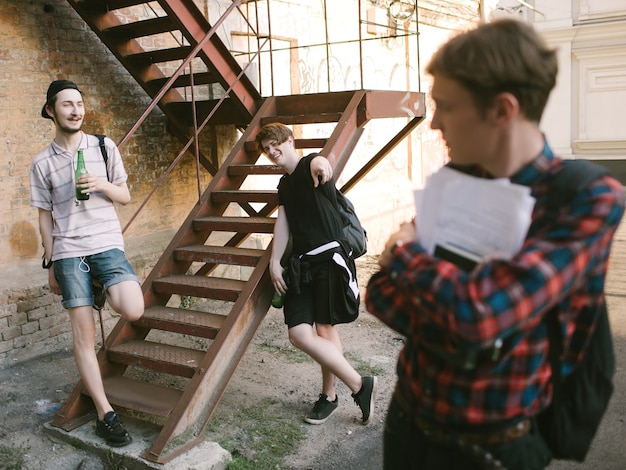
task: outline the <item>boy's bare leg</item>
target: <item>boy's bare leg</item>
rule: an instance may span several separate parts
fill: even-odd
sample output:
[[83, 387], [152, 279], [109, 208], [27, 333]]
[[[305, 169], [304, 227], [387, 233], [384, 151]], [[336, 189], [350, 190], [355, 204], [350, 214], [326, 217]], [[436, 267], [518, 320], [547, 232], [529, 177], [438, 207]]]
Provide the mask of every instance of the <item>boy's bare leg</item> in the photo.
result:
[[143, 295], [140, 284], [135, 281], [124, 281], [113, 285], [108, 288], [108, 298], [109, 304], [113, 310], [121, 315], [129, 321], [136, 321], [144, 314], [144, 302]]
[[80, 376], [92, 399], [96, 408], [98, 419], [101, 421], [106, 413], [113, 410], [105, 394], [99, 366], [97, 360], [95, 348], [95, 337], [96, 329], [93, 314], [92, 306], [83, 306], [68, 309], [70, 317], [73, 335], [73, 341], [74, 357]]
[[[337, 330], [334, 326], [325, 324], [316, 324], [316, 330], [318, 335], [334, 344], [339, 353], [343, 355], [343, 350], [341, 341]], [[326, 394], [329, 398], [329, 399], [334, 401], [336, 397], [336, 378], [332, 371], [322, 365], [321, 367], [322, 371], [322, 393]]]
[[362, 383], [362, 379], [360, 375], [349, 363], [343, 355], [341, 348], [338, 348], [334, 342], [326, 338], [315, 333], [312, 326], [305, 323], [296, 326], [289, 329], [289, 337], [290, 341], [293, 345], [307, 354], [322, 366], [323, 371], [328, 371], [341, 380], [349, 387], [352, 393], [356, 393], [360, 390]]

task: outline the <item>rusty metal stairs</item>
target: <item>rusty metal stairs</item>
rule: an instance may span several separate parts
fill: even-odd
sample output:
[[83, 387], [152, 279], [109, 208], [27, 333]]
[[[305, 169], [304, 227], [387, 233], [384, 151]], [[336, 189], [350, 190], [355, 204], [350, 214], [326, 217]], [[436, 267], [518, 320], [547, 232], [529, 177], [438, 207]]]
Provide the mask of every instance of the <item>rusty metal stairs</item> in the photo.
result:
[[[256, 113], [262, 100], [261, 95], [216, 33], [217, 29], [229, 14], [239, 6], [240, 0], [234, 1], [214, 24], [210, 24], [192, 0], [67, 0], [83, 19], [164, 113], [168, 120], [168, 131], [186, 145], [193, 136], [193, 126], [210, 121], [212, 125], [229, 124], [245, 127]], [[218, 164], [202, 153], [199, 160], [211, 174], [215, 174]]]
[[[422, 93], [363, 90], [261, 98], [216, 35], [206, 40], [211, 27], [197, 10], [192, 0], [160, 0], [149, 3], [135, 0], [68, 0], [166, 114], [173, 134], [186, 143], [193, 132], [189, 130], [191, 105], [197, 106], [199, 120], [211, 118], [213, 123], [229, 123], [241, 127], [243, 134], [220, 166], [201, 156], [201, 161], [213, 178], [142, 285], [146, 307], [144, 316], [134, 324], [120, 319], [97, 354], [107, 396], [114, 407], [128, 410], [159, 424], [160, 431], [143, 458], [163, 464], [199, 442], [203, 431], [271, 303], [272, 291], [268, 268], [277, 199], [276, 185], [282, 170], [261, 160], [253, 138], [263, 124], [275, 121], [296, 127], [296, 146], [304, 151], [317, 150], [329, 158], [337, 178], [343, 170], [366, 125], [373, 118], [411, 117], [409, 122], [367, 165], [372, 166], [421, 122], [424, 116], [424, 98]], [[93, 404], [80, 381], [50, 424], [69, 431], [92, 419]], [[218, 101], [231, 103], [222, 114], [211, 100], [189, 102], [180, 87], [210, 81], [221, 85], [225, 93]], [[197, 49], [207, 69], [176, 77], [166, 75], [156, 62], [184, 58], [191, 48]], [[172, 31], [173, 26], [185, 38], [181, 46], [145, 51], [137, 39], [158, 31]], [[166, 16], [154, 20], [122, 21], [114, 13], [118, 10], [138, 7], [145, 3], [158, 4]], [[304, 127], [321, 125], [329, 131], [324, 138], [301, 138]], [[181, 299], [189, 297], [199, 300], [194, 310], [185, 307]], [[362, 168], [346, 186], [352, 185], [367, 172]], [[170, 81], [174, 89], [162, 88]]]
[[[165, 462], [199, 442], [200, 436], [236, 368], [269, 308], [272, 294], [268, 271], [270, 247], [266, 245], [258, 247], [242, 246], [242, 242], [251, 237], [272, 233], [274, 220], [271, 216], [277, 205], [276, 180], [252, 189], [240, 189], [247, 179], [280, 174], [280, 168], [258, 162], [259, 154], [253, 141], [257, 131], [265, 122], [278, 121], [296, 125], [336, 120], [332, 133], [325, 139], [296, 139], [297, 148], [316, 149], [329, 156], [338, 176], [358, 140], [369, 115], [377, 115], [376, 106], [367, 110], [377, 92], [361, 91], [305, 96], [270, 97], [266, 99], [194, 208], [143, 284], [146, 311], [141, 320], [133, 323], [120, 320], [108, 337], [104, 348], [98, 355], [106, 392], [113, 405], [161, 419], [162, 428], [154, 443], [142, 457], [158, 462]], [[69, 430], [88, 421], [91, 404], [87, 392], [79, 382], [52, 424]], [[189, 310], [171, 302], [172, 296], [188, 296], [210, 300], [210, 305], [223, 305], [214, 311]], [[127, 371], [140, 368], [184, 379], [184, 385], [167, 386], [151, 377], [147, 381], [138, 379]], [[189, 336], [211, 340], [205, 350], [187, 346]], [[238, 274], [248, 269], [248, 274], [236, 278], [215, 269], [224, 266], [237, 267]], [[164, 341], [150, 338], [156, 330], [170, 334]], [[173, 450], [171, 443], [182, 434], [186, 442]], [[222, 234], [220, 245], [210, 238]]]

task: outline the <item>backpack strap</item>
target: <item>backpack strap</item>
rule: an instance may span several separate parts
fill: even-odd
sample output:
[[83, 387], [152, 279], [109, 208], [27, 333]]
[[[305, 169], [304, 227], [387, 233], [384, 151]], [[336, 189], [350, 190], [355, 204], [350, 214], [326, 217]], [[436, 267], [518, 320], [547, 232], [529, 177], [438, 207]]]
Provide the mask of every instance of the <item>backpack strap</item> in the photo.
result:
[[[607, 169], [588, 160], [564, 160], [562, 170], [555, 177], [548, 192], [547, 201], [548, 211], [557, 212], [562, 207], [571, 202], [577, 193], [585, 189], [595, 180], [609, 173]], [[561, 372], [561, 357], [563, 350], [563, 335], [556, 308], [546, 315], [546, 322], [548, 329], [549, 351], [549, 358], [552, 371], [551, 378], [553, 389], [553, 402], [558, 402], [562, 399], [563, 391]], [[606, 305], [604, 305], [599, 315], [607, 317]]]
[[548, 191], [547, 204], [549, 210], [558, 210], [570, 202], [575, 197], [577, 193], [589, 186], [591, 182], [600, 177], [610, 173], [606, 168], [587, 160], [563, 160], [563, 169], [554, 178]]
[[105, 167], [107, 175], [107, 180], [110, 181], [108, 167], [108, 155], [105, 144], [105, 135], [99, 134], [95, 134], [95, 135], [98, 139], [101, 152], [105, 163]]

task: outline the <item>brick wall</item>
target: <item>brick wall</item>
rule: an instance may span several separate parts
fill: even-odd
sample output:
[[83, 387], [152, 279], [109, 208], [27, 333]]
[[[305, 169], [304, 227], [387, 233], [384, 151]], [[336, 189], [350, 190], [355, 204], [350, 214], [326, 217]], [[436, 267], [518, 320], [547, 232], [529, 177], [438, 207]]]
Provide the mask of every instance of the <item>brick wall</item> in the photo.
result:
[[[51, 294], [47, 286], [47, 273], [40, 268], [42, 250], [36, 210], [30, 207], [29, 171], [31, 159], [46, 146], [54, 136], [54, 124], [39, 115], [50, 81], [64, 77], [76, 82], [84, 93], [87, 114], [84, 129], [87, 133], [104, 133], [118, 143], [151, 102], [146, 94], [65, 0], [3, 0], [0, 4], [0, 180], [2, 191], [0, 204], [0, 361], [29, 358], [47, 349], [72, 346], [68, 314], [61, 306], [59, 297]], [[142, 280], [195, 202], [197, 195], [195, 162], [192, 156], [186, 156], [148, 203], [125, 234], [128, 255]], [[180, 150], [181, 145], [167, 133], [167, 120], [157, 108], [148, 118], [135, 135], [121, 150], [129, 178], [128, 182], [133, 200], [131, 204], [117, 209], [124, 227]], [[226, 155], [236, 138], [234, 129], [222, 128], [204, 139], [217, 139], [219, 156]], [[211, 179], [207, 172], [202, 178], [203, 188]]]
[[13, 359], [25, 359], [12, 353], [13, 350], [29, 349], [26, 356], [30, 357], [38, 353], [41, 347], [49, 347], [52, 341], [64, 344], [71, 340], [71, 329], [68, 315], [59, 314], [55, 297], [49, 290], [42, 287], [31, 287], [22, 289], [16, 289], [7, 294], [0, 295], [0, 354]]

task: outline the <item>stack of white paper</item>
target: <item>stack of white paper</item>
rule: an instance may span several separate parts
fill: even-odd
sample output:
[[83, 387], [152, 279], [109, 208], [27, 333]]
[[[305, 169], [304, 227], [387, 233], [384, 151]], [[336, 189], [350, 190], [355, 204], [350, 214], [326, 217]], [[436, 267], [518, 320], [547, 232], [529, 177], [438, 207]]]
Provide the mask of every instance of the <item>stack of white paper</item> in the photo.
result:
[[528, 231], [535, 200], [530, 194], [530, 188], [512, 183], [507, 179], [485, 179], [472, 176], [445, 167], [430, 176], [424, 189], [415, 191], [416, 216], [415, 221], [418, 239], [430, 254], [438, 254], [443, 249], [477, 261], [486, 257], [508, 259], [518, 252]]

